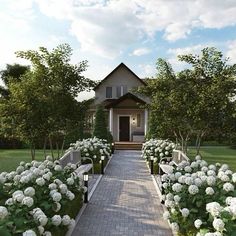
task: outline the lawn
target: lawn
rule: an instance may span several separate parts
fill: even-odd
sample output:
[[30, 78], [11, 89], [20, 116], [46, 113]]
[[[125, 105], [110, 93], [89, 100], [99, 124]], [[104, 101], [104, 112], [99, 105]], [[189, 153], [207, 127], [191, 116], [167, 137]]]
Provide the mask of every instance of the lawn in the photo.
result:
[[[31, 159], [30, 150], [26, 149], [0, 149], [0, 173], [4, 171], [10, 171], [15, 170], [21, 161], [29, 162], [33, 161]], [[35, 160], [39, 161], [44, 160], [44, 155], [43, 150], [36, 150], [36, 156]], [[94, 166], [94, 172], [100, 174], [101, 168], [99, 163], [95, 163]], [[104, 162], [104, 167], [105, 167], [107, 163], [107, 159], [105, 159]], [[50, 155], [50, 153], [48, 150], [47, 154]]]
[[[218, 162], [221, 163], [225, 163], [229, 165], [231, 170], [236, 171], [236, 149], [231, 149], [230, 147], [224, 146], [204, 146], [200, 148], [201, 157], [209, 163], [214, 163]], [[196, 153], [196, 152], [195, 148], [191, 147], [188, 150], [188, 154], [187, 156], [192, 159], [195, 157]]]
[[[31, 162], [31, 159], [30, 150], [26, 149], [0, 149], [0, 172], [7, 171], [11, 171], [15, 169], [19, 164], [21, 161], [30, 162]], [[36, 160], [43, 160], [44, 158], [43, 150], [36, 150]]]

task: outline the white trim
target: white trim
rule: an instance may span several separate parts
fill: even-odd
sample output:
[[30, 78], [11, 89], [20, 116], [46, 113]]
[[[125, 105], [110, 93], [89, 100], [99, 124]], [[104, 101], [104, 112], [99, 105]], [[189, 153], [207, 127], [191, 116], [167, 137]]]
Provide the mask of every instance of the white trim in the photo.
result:
[[109, 130], [113, 136], [113, 108], [110, 108], [109, 111]]
[[129, 129], [130, 132], [129, 137], [129, 141], [131, 141], [131, 119], [132, 115], [128, 115], [124, 114], [122, 115], [118, 114], [117, 116], [118, 120], [117, 125], [118, 139], [119, 142], [120, 140], [120, 139], [119, 135], [120, 137], [119, 132], [119, 121], [120, 117], [129, 117], [129, 124], [130, 128], [129, 126], [130, 131]]
[[146, 108], [144, 111], [144, 134], [146, 137], [148, 126], [148, 111]]

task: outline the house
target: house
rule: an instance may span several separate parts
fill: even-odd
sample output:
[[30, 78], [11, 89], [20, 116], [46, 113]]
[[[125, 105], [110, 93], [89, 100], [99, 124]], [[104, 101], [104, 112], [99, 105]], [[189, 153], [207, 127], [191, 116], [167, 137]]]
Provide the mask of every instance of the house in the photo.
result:
[[91, 122], [93, 122], [95, 112], [98, 105], [101, 104], [106, 112], [107, 116], [107, 121], [109, 130], [113, 136], [113, 141], [118, 141], [143, 142], [147, 131], [148, 117], [148, 110], [144, 108], [145, 104], [149, 103], [149, 99], [145, 97], [135, 94], [134, 89], [140, 86], [146, 86], [145, 82], [141, 79], [123, 63], [121, 63], [97, 85], [94, 89], [95, 93], [95, 97], [94, 101], [89, 110], [90, 118]]

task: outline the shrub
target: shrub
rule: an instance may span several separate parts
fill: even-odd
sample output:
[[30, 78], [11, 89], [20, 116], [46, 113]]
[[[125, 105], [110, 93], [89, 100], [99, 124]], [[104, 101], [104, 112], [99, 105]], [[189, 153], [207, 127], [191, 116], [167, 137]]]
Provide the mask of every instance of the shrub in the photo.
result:
[[174, 168], [173, 174], [164, 174], [162, 177], [164, 193], [163, 198], [168, 211], [164, 213], [164, 217], [170, 221], [173, 229], [179, 232], [179, 235], [188, 235], [209, 236], [232, 235], [236, 230], [236, 207], [235, 209], [236, 197], [235, 185], [236, 181], [236, 174], [229, 170], [228, 165], [213, 164], [209, 165], [206, 161], [201, 160], [200, 156], [197, 156], [195, 161], [191, 162], [182, 161], [178, 167]]
[[148, 161], [152, 155], [154, 158], [154, 162], [159, 162], [161, 158], [167, 157], [171, 157], [172, 155], [173, 149], [174, 149], [176, 145], [172, 142], [168, 140], [154, 139], [150, 139], [143, 144], [142, 151], [142, 157], [146, 159]]
[[[21, 162], [14, 172], [2, 172], [0, 175], [0, 235], [64, 235], [68, 228], [74, 225], [74, 221], [72, 218], [76, 215], [81, 203], [83, 189], [80, 185], [80, 180], [74, 172], [76, 165], [68, 164], [63, 170], [58, 161], [52, 162], [49, 158], [43, 162], [32, 161], [31, 163], [27, 163]], [[76, 209], [76, 213], [68, 210], [72, 206]]]
[[101, 160], [101, 156], [104, 156], [108, 158], [111, 154], [111, 145], [104, 139], [100, 139], [96, 137], [92, 138], [90, 138], [81, 140], [71, 144], [69, 149], [67, 150], [80, 150], [82, 158], [83, 157], [88, 157], [93, 159], [95, 163], [99, 162]]

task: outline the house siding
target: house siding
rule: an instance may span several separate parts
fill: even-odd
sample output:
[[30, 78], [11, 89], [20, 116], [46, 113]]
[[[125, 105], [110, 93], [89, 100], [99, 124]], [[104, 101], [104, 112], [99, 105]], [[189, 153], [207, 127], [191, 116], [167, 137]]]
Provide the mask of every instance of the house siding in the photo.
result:
[[133, 74], [124, 67], [121, 67], [113, 73], [105, 80], [102, 83], [95, 91], [95, 104], [99, 104], [105, 100], [106, 100], [106, 87], [112, 87], [112, 98], [117, 98], [116, 93], [116, 87], [119, 86], [126, 86], [127, 88], [127, 92], [132, 89], [143, 85], [143, 83], [136, 78], [134, 74]]

